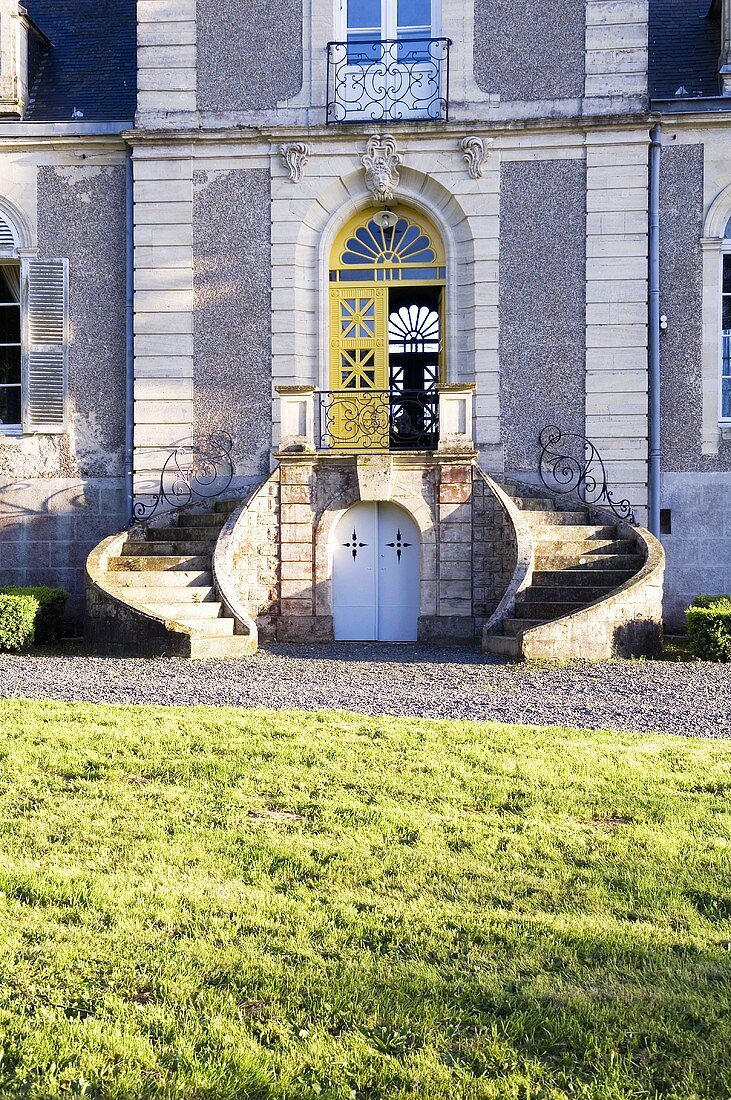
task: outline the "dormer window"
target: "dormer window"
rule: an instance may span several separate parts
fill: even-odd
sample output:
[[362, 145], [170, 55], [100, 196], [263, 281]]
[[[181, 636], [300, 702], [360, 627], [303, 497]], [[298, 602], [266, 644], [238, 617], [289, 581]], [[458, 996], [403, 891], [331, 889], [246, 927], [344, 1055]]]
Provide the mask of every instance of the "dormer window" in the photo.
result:
[[337, 27], [340, 41], [328, 43], [329, 77], [328, 122], [383, 122], [425, 120], [446, 120], [448, 103], [448, 72], [449, 40], [438, 36], [438, 0], [339, 0]]
[[0, 116], [23, 117], [28, 103], [30, 86], [36, 74], [41, 60], [51, 45], [49, 41], [30, 18], [17, 0], [0, 0]]

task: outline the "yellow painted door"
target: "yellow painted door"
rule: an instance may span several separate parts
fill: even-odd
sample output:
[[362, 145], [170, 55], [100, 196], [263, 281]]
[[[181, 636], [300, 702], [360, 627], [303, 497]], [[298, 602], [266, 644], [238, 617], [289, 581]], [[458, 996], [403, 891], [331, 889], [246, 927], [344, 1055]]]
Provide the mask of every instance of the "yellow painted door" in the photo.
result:
[[330, 395], [325, 406], [325, 433], [331, 447], [387, 450], [389, 445], [389, 397], [387, 311], [387, 288], [362, 285], [330, 287]]

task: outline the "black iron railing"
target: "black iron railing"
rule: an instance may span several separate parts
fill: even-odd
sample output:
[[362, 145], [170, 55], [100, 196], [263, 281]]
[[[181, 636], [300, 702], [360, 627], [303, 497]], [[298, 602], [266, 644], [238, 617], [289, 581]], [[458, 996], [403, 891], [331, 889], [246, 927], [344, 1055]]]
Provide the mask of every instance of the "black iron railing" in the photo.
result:
[[224, 493], [230, 486], [234, 475], [234, 463], [232, 457], [233, 440], [225, 430], [217, 429], [208, 436], [190, 440], [170, 450], [161, 469], [159, 485], [155, 493], [134, 502], [130, 525], [147, 523], [161, 510], [167, 512], [180, 510], [194, 504], [214, 499]]
[[321, 391], [319, 395], [319, 447], [365, 450], [435, 450], [438, 444], [438, 393], [434, 390], [344, 390], [340, 391]]
[[449, 49], [452, 42], [447, 38], [404, 38], [397, 40], [356, 40], [328, 43], [328, 90], [327, 123], [412, 121], [417, 120], [447, 121], [449, 97]]
[[554, 494], [573, 494], [586, 505], [606, 508], [619, 518], [635, 525], [636, 519], [629, 499], [616, 500], [609, 488], [606, 469], [602, 458], [594, 444], [582, 435], [561, 431], [557, 426], [548, 426], [541, 431], [539, 438], [540, 448], [539, 471], [542, 482]]

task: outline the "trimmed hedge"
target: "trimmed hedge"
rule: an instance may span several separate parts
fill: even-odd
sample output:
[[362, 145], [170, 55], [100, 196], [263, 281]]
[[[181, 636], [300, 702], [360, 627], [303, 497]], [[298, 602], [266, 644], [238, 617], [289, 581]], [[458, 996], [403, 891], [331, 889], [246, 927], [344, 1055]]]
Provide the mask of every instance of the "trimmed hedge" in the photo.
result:
[[34, 639], [34, 629], [40, 606], [39, 600], [31, 594], [0, 594], [0, 651], [17, 651], [32, 643]]
[[723, 595], [714, 597], [704, 596], [697, 597], [686, 612], [686, 625], [691, 652], [696, 656], [708, 660], [722, 662], [731, 662], [731, 596]]
[[30, 587], [18, 587], [6, 586], [0, 588], [0, 595], [31, 596], [37, 600], [39, 606], [35, 622], [35, 643], [41, 645], [56, 644], [62, 641], [64, 633], [64, 622], [66, 605], [68, 598], [68, 592], [63, 589], [44, 586]]

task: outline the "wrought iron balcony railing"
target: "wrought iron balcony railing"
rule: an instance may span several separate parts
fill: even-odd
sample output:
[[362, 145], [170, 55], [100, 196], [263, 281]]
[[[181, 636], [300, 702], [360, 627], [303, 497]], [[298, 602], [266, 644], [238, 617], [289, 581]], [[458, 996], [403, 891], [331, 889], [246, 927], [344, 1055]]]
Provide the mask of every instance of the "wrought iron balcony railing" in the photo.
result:
[[319, 391], [319, 444], [321, 448], [368, 450], [435, 450], [438, 444], [439, 426], [439, 396], [436, 390], [343, 390], [339, 391]]
[[447, 38], [431, 38], [406, 37], [396, 40], [372, 40], [352, 39], [348, 42], [328, 42], [328, 88], [327, 123], [414, 121], [418, 120], [447, 121], [449, 97], [449, 49], [452, 41]]

